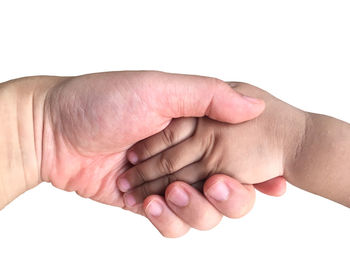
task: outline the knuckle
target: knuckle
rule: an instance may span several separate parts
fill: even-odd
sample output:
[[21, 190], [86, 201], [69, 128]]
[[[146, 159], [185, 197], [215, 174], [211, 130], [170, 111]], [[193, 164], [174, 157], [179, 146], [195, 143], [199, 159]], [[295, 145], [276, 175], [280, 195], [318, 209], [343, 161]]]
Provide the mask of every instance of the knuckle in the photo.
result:
[[147, 182], [148, 180], [148, 179], [141, 168], [140, 167], [136, 165], [134, 168], [135, 170], [135, 172], [137, 176], [141, 182], [142, 183]]
[[206, 172], [206, 177], [210, 176], [214, 173], [218, 171], [220, 164], [220, 162], [219, 153], [215, 151], [216, 140], [215, 135], [214, 133], [211, 133], [203, 143], [202, 141], [202, 146], [205, 152], [201, 161], [201, 167], [203, 167], [205, 174]]
[[149, 190], [149, 185], [147, 184], [143, 185], [141, 187], [142, 200], [143, 199], [149, 196], [150, 194], [151, 196], [150, 188]]
[[204, 152], [204, 156], [206, 156], [210, 154], [214, 148], [214, 147], [216, 143], [216, 134], [211, 128], [207, 129], [204, 136], [203, 136], [196, 134], [194, 135], [193, 140], [194, 140], [193, 143], [199, 145], [200, 145], [200, 151], [203, 152]]
[[222, 162], [222, 158], [217, 158], [219, 157], [214, 154], [210, 155], [204, 159], [203, 159], [201, 163], [203, 166], [207, 174], [207, 176], [210, 176], [214, 174], [215, 173], [220, 172], [221, 162]]
[[158, 195], [159, 194], [164, 195], [167, 187], [169, 186], [171, 181], [169, 180], [169, 176], [165, 176], [161, 177], [158, 181], [159, 184], [158, 185], [156, 190]]
[[175, 135], [174, 131], [170, 128], [167, 128], [162, 131], [162, 138], [164, 142], [167, 146], [172, 146], [175, 141]]
[[161, 172], [165, 174], [171, 174], [175, 171], [175, 167], [173, 163], [169, 158], [169, 157], [164, 154], [161, 154], [159, 159]]
[[142, 149], [140, 153], [138, 154], [140, 154], [142, 159], [146, 159], [152, 156], [152, 153], [151, 148], [147, 141], [147, 140], [143, 142], [142, 145]]

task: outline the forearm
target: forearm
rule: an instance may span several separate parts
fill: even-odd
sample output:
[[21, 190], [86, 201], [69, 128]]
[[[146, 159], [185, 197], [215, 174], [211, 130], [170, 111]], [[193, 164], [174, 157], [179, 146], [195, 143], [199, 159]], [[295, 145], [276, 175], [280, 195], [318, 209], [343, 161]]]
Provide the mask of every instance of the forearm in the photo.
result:
[[19, 195], [29, 189], [32, 188], [40, 183], [40, 173], [42, 121], [42, 112], [46, 88], [53, 84], [55, 78], [41, 77], [32, 77], [15, 80], [0, 84], [0, 187], [0, 210]]
[[286, 170], [285, 176], [288, 181], [298, 187], [305, 190], [335, 201], [344, 205], [350, 207], [350, 125], [344, 122], [327, 116], [309, 113], [308, 115], [306, 127], [302, 144], [296, 155], [292, 166]]

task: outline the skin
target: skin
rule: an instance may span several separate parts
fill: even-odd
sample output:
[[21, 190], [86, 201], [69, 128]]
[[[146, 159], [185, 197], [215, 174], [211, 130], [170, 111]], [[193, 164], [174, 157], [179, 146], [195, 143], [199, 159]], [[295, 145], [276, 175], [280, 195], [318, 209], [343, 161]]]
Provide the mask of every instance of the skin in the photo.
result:
[[[214, 174], [221, 173], [227, 174], [244, 184], [255, 184], [260, 183], [283, 176], [290, 182], [298, 187], [350, 207], [350, 199], [348, 195], [348, 190], [350, 186], [350, 165], [348, 161], [350, 157], [350, 124], [326, 116], [304, 112], [281, 101], [262, 90], [248, 84], [242, 84], [234, 88], [241, 93], [263, 99], [266, 104], [266, 110], [254, 120], [239, 124], [227, 124], [206, 118], [182, 118], [174, 120], [164, 131], [135, 145], [128, 153], [129, 159], [134, 160], [139, 159], [138, 163], [118, 178], [118, 186], [125, 193], [124, 197], [125, 201], [130, 207], [141, 202], [149, 195], [163, 192], [169, 183], [178, 180], [192, 184]], [[223, 193], [228, 190], [222, 187]]]
[[[246, 99], [223, 82], [213, 78], [152, 72], [110, 72], [73, 77], [54, 77], [40, 76], [19, 79], [0, 84], [0, 120], [5, 123], [0, 130], [0, 209], [5, 206], [20, 194], [44, 181], [66, 191], [74, 191], [83, 197], [92, 199], [102, 203], [125, 208], [122, 196], [116, 185], [117, 178], [131, 166], [126, 157], [127, 150], [135, 143], [159, 132], [169, 124], [172, 118], [187, 116], [207, 116], [223, 121], [235, 123], [251, 119], [260, 114], [264, 108], [264, 103], [260, 100]], [[254, 200], [254, 191], [252, 186], [244, 186], [224, 175], [217, 175], [217, 180], [225, 180], [235, 191], [226, 200], [227, 207], [213, 199], [207, 199], [192, 186], [176, 182], [167, 189], [186, 188], [191, 197], [188, 206], [175, 210], [167, 196], [152, 196], [143, 203], [128, 210], [146, 215], [163, 235], [171, 237], [181, 236], [191, 227], [209, 229], [219, 222], [223, 214], [244, 214], [251, 208]], [[267, 184], [264, 188], [266, 193], [276, 195], [284, 191], [285, 182], [276, 181], [277, 190]], [[150, 212], [153, 202], [158, 202], [162, 209], [162, 214], [155, 216]], [[189, 208], [197, 207], [197, 214], [192, 217]], [[229, 204], [238, 200], [235, 213]], [[206, 186], [214, 181], [210, 180], [204, 183], [204, 195]]]

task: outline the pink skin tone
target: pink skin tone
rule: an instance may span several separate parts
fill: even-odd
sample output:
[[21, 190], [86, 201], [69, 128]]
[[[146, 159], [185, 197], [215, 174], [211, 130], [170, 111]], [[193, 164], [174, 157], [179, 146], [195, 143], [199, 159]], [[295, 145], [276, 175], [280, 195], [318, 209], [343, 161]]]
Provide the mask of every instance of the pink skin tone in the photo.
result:
[[[277, 177], [263, 183], [254, 185], [243, 185], [233, 178], [226, 175], [219, 174], [212, 176], [206, 180], [203, 186], [203, 195], [191, 186], [183, 182], [178, 181], [171, 184], [167, 187], [164, 197], [157, 195], [153, 195], [149, 196], [144, 200], [143, 205], [147, 217], [160, 232], [164, 237], [179, 237], [185, 234], [192, 228], [203, 230], [208, 230], [219, 224], [223, 216], [231, 218], [239, 218], [245, 215], [252, 209], [255, 199], [255, 194], [254, 187], [258, 190], [268, 195], [275, 196], [280, 196], [284, 194], [286, 190], [286, 180], [282, 177]], [[222, 192], [223, 187], [227, 188], [227, 193]], [[180, 193], [179, 192], [185, 193], [187, 198]]]
[[[65, 80], [49, 91], [45, 104], [43, 149], [41, 171], [42, 180], [51, 182], [54, 186], [69, 191], [75, 191], [80, 195], [106, 204], [124, 207], [123, 198], [115, 183], [118, 176], [130, 167], [126, 157], [126, 152], [134, 143], [159, 132], [167, 126], [173, 117], [188, 116], [202, 116], [206, 114], [210, 117], [234, 123], [253, 118], [259, 114], [264, 108], [264, 103], [258, 100], [251, 103], [234, 91], [225, 83], [215, 79], [181, 75], [174, 75], [156, 72], [120, 72], [87, 75]], [[142, 213], [142, 206], [138, 206], [131, 209], [135, 212]], [[181, 95], [186, 92], [186, 96]]]

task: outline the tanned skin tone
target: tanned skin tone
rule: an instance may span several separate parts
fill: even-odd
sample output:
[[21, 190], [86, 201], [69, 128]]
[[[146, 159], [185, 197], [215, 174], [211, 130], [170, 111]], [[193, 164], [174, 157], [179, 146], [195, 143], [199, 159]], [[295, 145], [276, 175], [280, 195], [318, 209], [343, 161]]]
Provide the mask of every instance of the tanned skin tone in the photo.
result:
[[242, 94], [259, 98], [266, 102], [266, 110], [254, 120], [239, 124], [227, 124], [205, 118], [182, 118], [175, 120], [163, 131], [134, 145], [128, 152], [129, 160], [137, 164], [118, 178], [119, 188], [125, 192], [124, 198], [126, 203], [131, 207], [140, 202], [149, 194], [162, 193], [168, 184], [178, 180], [189, 183], [193, 183], [208, 178], [213, 174], [222, 173], [226, 174], [245, 184], [256, 184], [282, 176], [290, 183], [300, 188], [335, 201], [350, 208], [350, 125], [342, 121], [327, 116], [305, 112], [285, 103], [266, 92], [249, 84], [241, 83], [234, 85], [234, 89]]

